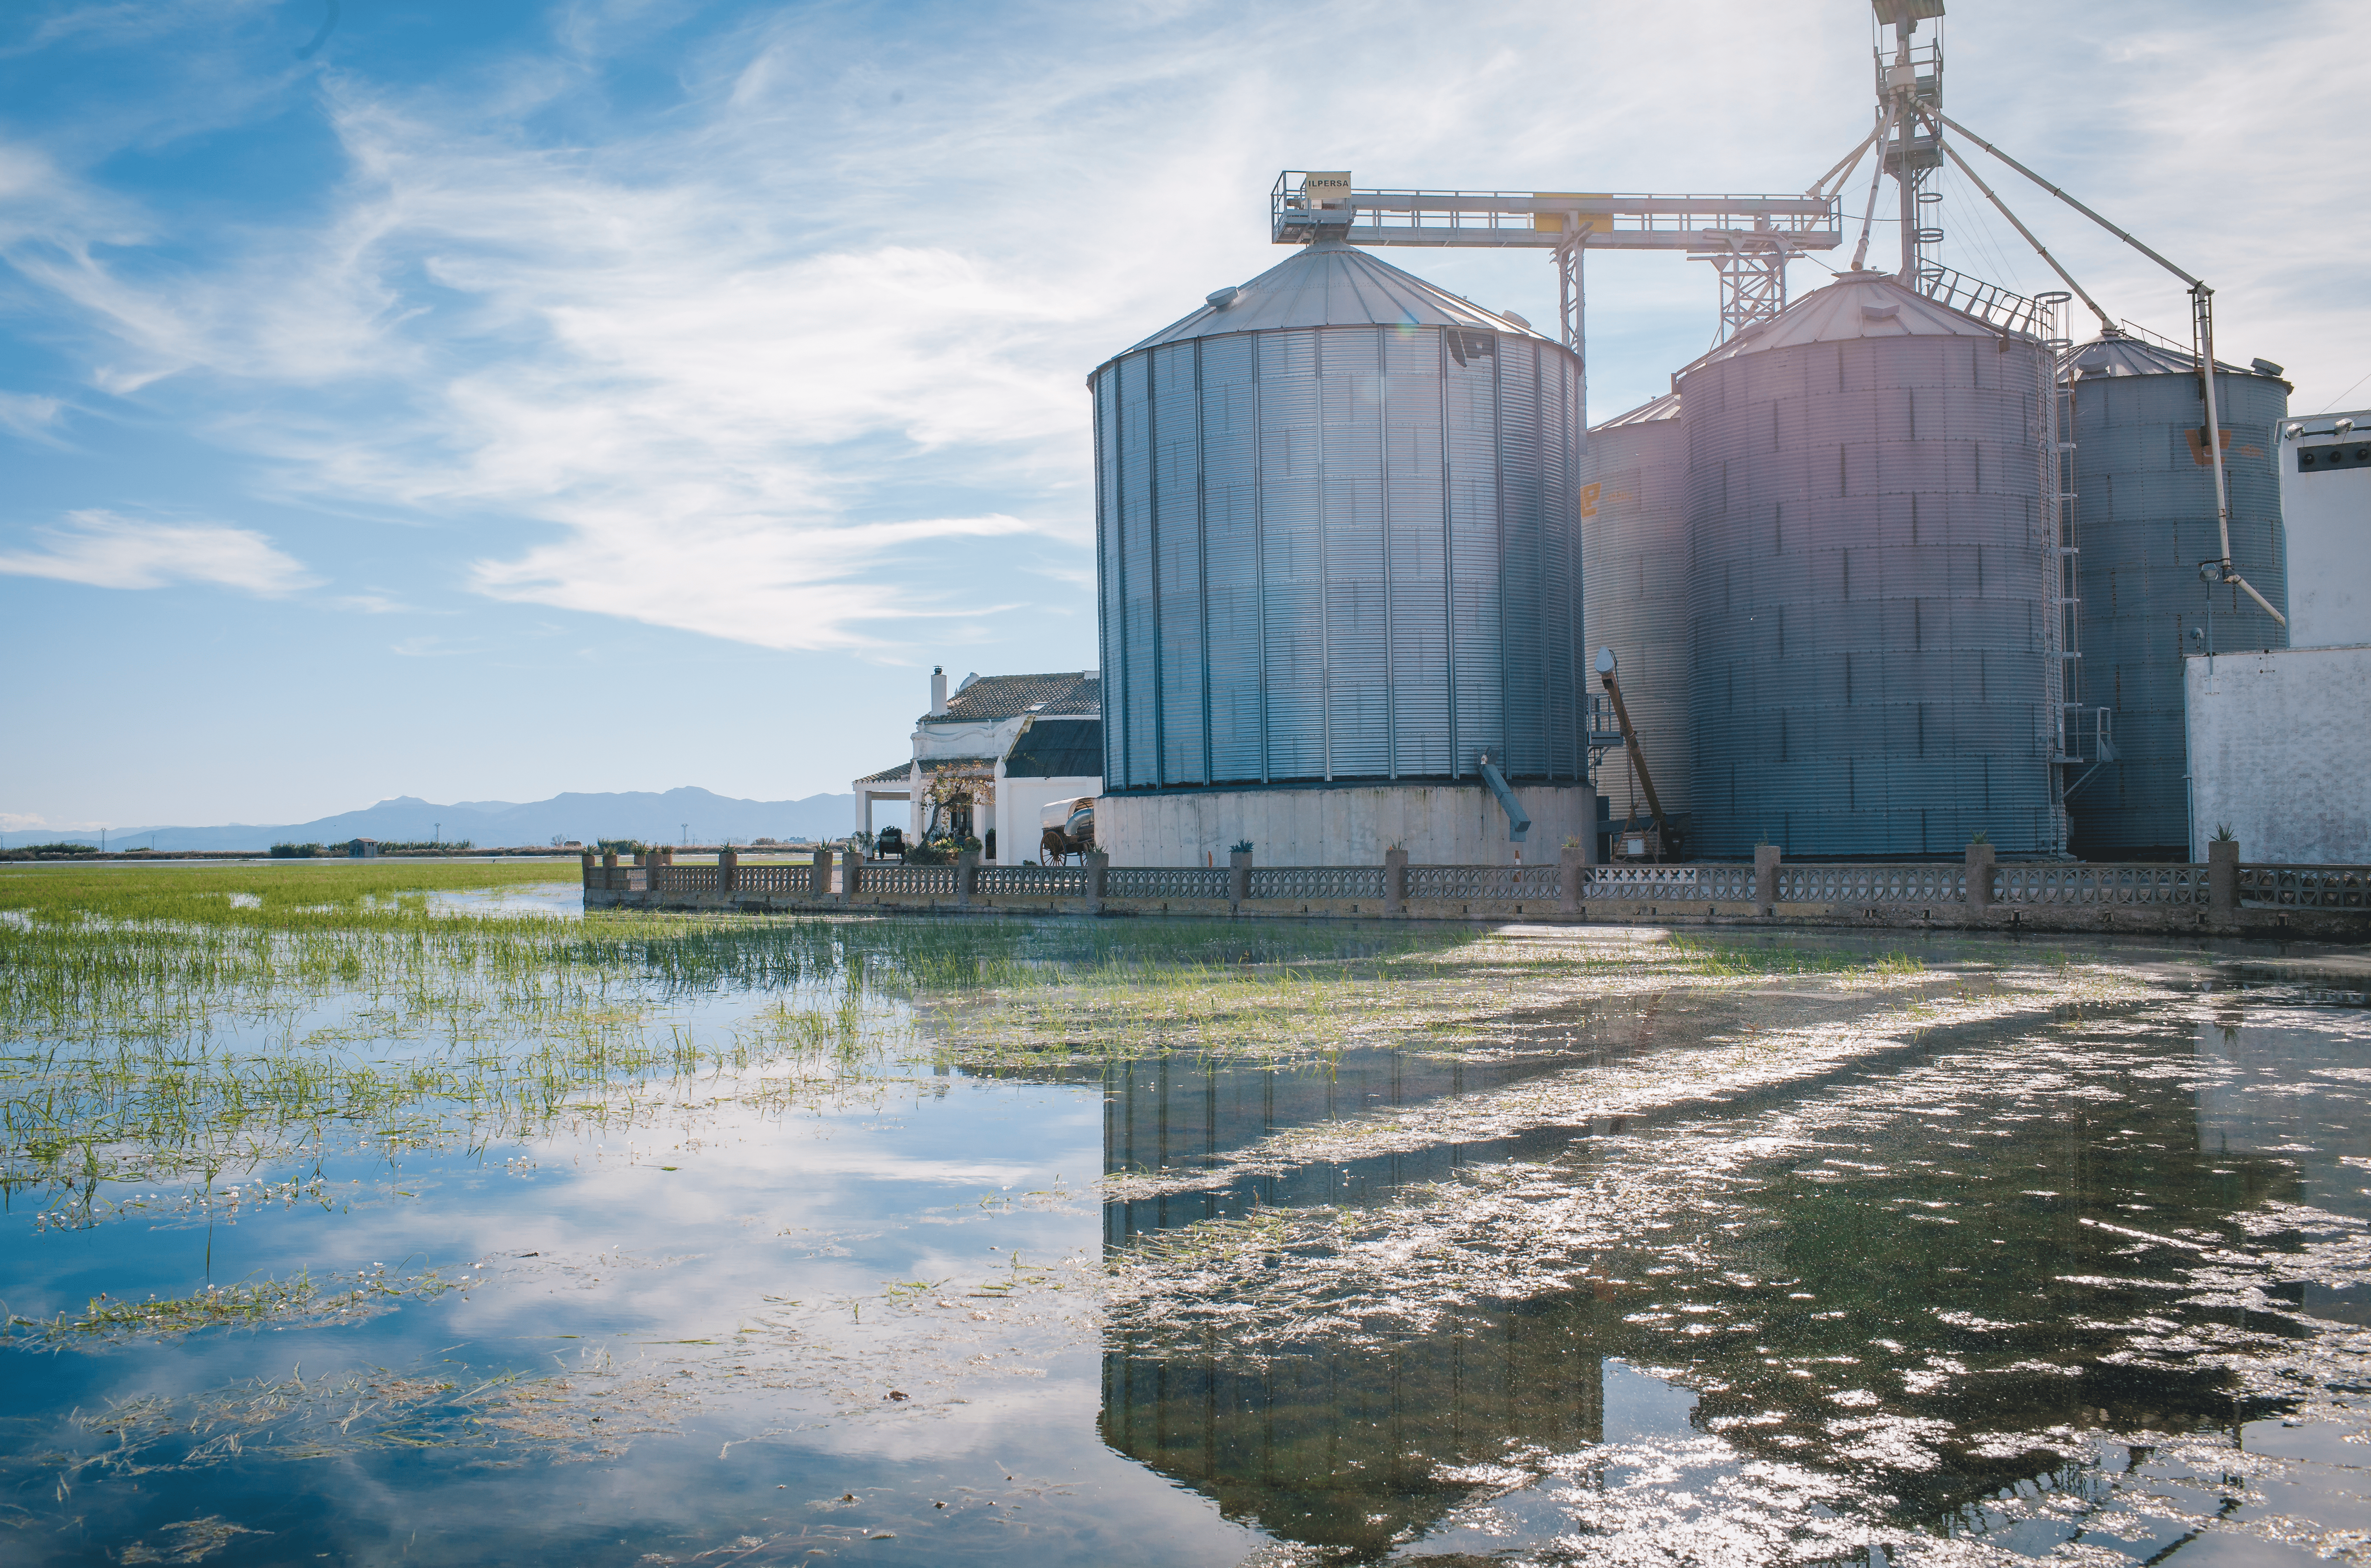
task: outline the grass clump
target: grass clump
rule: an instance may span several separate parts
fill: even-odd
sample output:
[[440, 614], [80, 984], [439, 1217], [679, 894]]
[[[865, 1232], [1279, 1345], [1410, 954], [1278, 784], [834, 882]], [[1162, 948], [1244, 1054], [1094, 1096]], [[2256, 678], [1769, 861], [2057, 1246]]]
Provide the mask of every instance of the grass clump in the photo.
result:
[[382, 1267], [342, 1280], [318, 1280], [303, 1271], [290, 1277], [206, 1286], [186, 1297], [130, 1300], [101, 1295], [90, 1298], [83, 1308], [41, 1320], [10, 1316], [5, 1325], [6, 1337], [54, 1348], [104, 1342], [177, 1340], [206, 1330], [353, 1322], [380, 1314], [406, 1299], [429, 1299], [470, 1283], [430, 1271], [410, 1277], [391, 1276]]

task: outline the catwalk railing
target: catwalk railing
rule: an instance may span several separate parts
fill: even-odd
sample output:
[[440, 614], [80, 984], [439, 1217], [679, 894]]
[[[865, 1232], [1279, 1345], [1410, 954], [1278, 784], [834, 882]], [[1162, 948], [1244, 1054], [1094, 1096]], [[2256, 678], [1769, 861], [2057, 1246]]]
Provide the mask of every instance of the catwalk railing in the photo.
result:
[[1556, 862], [1487, 865], [1415, 865], [1394, 849], [1381, 866], [1257, 866], [1241, 854], [1228, 866], [1115, 866], [1094, 854], [1076, 865], [989, 865], [966, 854], [949, 865], [880, 862], [828, 850], [804, 863], [743, 862], [729, 853], [712, 864], [676, 865], [661, 851], [632, 865], [584, 858], [584, 889], [647, 904], [789, 900], [792, 904], [1028, 904], [1125, 909], [1183, 903], [1281, 912], [1441, 914], [1587, 912], [1592, 908], [1653, 915], [1838, 917], [1973, 924], [2000, 910], [2011, 923], [2030, 916], [2129, 911], [2228, 923], [2239, 910], [2371, 912], [2371, 866], [2238, 864], [2235, 845], [2217, 844], [2208, 864], [1995, 863], [1985, 845], [1975, 845], [1964, 861], [1896, 864], [1786, 863], [1766, 848], [1754, 863], [1586, 865], [1569, 849]]

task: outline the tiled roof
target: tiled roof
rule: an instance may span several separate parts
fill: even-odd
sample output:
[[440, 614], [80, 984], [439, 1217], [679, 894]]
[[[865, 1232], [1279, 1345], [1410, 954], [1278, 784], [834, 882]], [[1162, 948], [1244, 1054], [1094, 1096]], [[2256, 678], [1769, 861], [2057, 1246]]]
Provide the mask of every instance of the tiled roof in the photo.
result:
[[[926, 779], [949, 769], [991, 772], [998, 759], [988, 755], [942, 756], [921, 759], [920, 765], [922, 775]], [[909, 782], [913, 763], [909, 761], [856, 779], [854, 784], [904, 784]]]
[[1005, 760], [1005, 772], [1012, 777], [1056, 778], [1066, 777], [1100, 777], [1103, 765], [1102, 719], [1098, 718], [1063, 718], [1036, 721], [1017, 737]]
[[949, 699], [946, 714], [923, 716], [922, 723], [933, 720], [997, 720], [1034, 713], [1070, 715], [1101, 715], [1099, 672], [1089, 671], [978, 677]]

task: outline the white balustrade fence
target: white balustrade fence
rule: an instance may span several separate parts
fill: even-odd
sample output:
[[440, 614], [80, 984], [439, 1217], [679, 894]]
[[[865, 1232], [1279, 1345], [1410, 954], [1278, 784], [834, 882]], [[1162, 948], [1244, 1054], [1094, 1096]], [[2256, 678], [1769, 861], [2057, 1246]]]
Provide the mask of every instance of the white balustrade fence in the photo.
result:
[[2203, 905], [2209, 900], [2209, 877], [2205, 866], [2137, 864], [2092, 865], [2012, 865], [1995, 868], [1992, 879], [1992, 899], [1995, 903], [2023, 906]]
[[1229, 900], [1232, 895], [1232, 874], [1230, 867], [1110, 867], [1105, 874], [1105, 897], [1116, 900]]
[[2357, 866], [2282, 866], [2243, 864], [2237, 868], [2238, 902], [2247, 907], [2296, 907], [2338, 909], [2365, 909], [2366, 893], [2371, 891], [2371, 868]]
[[1313, 900], [1382, 900], [1385, 896], [1385, 871], [1379, 867], [1253, 867], [1248, 877], [1250, 898]]

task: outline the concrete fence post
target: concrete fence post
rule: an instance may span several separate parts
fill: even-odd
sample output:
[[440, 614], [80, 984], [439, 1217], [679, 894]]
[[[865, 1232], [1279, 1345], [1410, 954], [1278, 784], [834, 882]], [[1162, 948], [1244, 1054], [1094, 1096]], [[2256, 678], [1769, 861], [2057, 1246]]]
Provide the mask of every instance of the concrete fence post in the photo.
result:
[[1102, 913], [1106, 895], [1107, 878], [1110, 858], [1106, 852], [1092, 851], [1081, 856], [1085, 873], [1085, 893], [1089, 913]]
[[813, 852], [809, 892], [811, 898], [817, 902], [828, 900], [832, 895], [833, 852], [827, 848], [818, 848]]
[[955, 895], [958, 907], [969, 906], [976, 891], [982, 852], [966, 850], [958, 853], [955, 865]]
[[619, 869], [619, 860], [616, 850], [607, 850], [601, 854], [602, 886], [608, 890], [615, 891], [624, 890], [625, 879]]
[[1783, 854], [1778, 846], [1768, 844], [1756, 844], [1754, 852], [1754, 899], [1764, 915], [1774, 914], [1779, 893], [1779, 868]]
[[1979, 913], [1988, 912], [1993, 903], [1992, 887], [1995, 858], [1995, 846], [1988, 842], [1972, 842], [1967, 846], [1965, 873], [1967, 884], [1966, 900], [1971, 910]]
[[737, 874], [737, 853], [729, 846], [720, 851], [718, 857], [718, 890], [721, 895], [730, 895], [734, 891]]
[[1590, 850], [1586, 844], [1576, 843], [1562, 846], [1559, 855], [1559, 889], [1561, 912], [1569, 915], [1579, 915], [1584, 908]]
[[840, 852], [841, 881], [840, 902], [844, 905], [852, 901], [862, 890], [862, 877], [863, 856], [861, 851], [850, 847]]
[[606, 878], [596, 884], [596, 856], [593, 852], [587, 851], [581, 854], [583, 887], [588, 890], [599, 886], [606, 888]]
[[2210, 917], [2215, 925], [2227, 929], [2236, 928], [2238, 921], [2239, 902], [2238, 874], [2239, 859], [2239, 845], [2235, 840], [2209, 841], [2207, 868]]
[[1241, 906], [1250, 896], [1250, 882], [1254, 855], [1250, 850], [1231, 851], [1230, 859], [1231, 875], [1230, 889], [1231, 913], [1240, 913]]
[[1404, 847], [1386, 848], [1384, 859], [1384, 907], [1386, 914], [1405, 915], [1406, 912], [1408, 853]]

